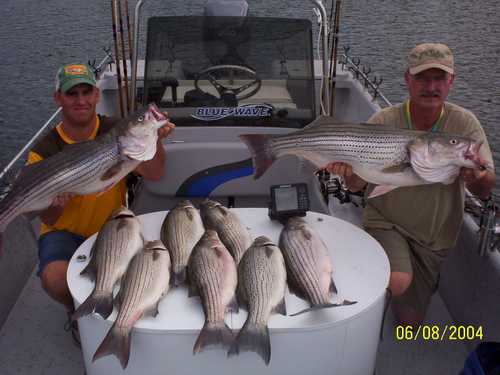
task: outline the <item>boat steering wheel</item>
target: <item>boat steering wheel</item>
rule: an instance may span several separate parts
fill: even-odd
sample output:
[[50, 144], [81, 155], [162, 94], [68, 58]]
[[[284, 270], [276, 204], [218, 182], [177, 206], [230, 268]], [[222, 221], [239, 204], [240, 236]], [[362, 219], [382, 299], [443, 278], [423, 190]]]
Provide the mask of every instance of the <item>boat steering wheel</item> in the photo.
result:
[[[238, 101], [248, 98], [256, 94], [260, 90], [262, 82], [255, 71], [246, 67], [238, 65], [216, 65], [199, 72], [194, 82], [195, 88], [203, 93], [207, 94], [205, 91], [201, 90], [198, 84], [199, 80], [205, 77], [214, 86], [218, 93], [220, 98], [226, 95], [234, 95]], [[230, 88], [223, 85], [218, 81], [221, 78], [214, 78], [215, 73], [227, 73], [220, 76], [231, 77], [231, 72], [236, 72], [243, 73], [249, 77], [250, 82], [241, 85], [237, 87], [232, 87]]]

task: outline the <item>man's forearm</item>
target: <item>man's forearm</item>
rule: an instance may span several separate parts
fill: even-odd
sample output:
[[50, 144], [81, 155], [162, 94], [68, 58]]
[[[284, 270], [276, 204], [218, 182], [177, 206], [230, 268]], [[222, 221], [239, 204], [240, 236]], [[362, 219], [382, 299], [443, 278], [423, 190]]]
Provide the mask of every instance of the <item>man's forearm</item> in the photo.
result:
[[44, 224], [51, 226], [55, 224], [62, 214], [64, 209], [64, 206], [50, 206], [50, 207], [40, 213], [39, 217]]

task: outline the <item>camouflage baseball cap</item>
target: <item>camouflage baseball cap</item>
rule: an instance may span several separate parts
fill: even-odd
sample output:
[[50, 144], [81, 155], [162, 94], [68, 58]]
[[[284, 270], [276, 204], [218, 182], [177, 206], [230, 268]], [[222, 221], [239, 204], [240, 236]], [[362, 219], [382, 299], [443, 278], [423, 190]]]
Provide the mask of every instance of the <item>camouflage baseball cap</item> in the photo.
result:
[[431, 68], [438, 68], [452, 74], [454, 73], [454, 62], [453, 55], [449, 47], [443, 44], [435, 43], [424, 43], [418, 45], [409, 52], [408, 59], [408, 66], [410, 74], [414, 75]]
[[57, 73], [56, 78], [56, 91], [60, 91], [64, 93], [76, 85], [83, 83], [85, 83], [95, 87], [97, 86], [96, 80], [94, 74], [92, 70], [88, 65], [84, 64], [69, 64], [60, 67]]

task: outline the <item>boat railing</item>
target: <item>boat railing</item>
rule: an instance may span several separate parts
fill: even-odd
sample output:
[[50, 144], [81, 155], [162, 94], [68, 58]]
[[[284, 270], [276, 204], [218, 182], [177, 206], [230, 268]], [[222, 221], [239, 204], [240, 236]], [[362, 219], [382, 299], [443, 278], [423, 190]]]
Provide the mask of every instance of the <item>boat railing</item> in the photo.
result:
[[354, 78], [356, 78], [362, 84], [365, 89], [369, 91], [374, 100], [381, 99], [385, 106], [392, 106], [391, 102], [381, 93], [380, 86], [383, 81], [382, 77], [376, 76], [370, 77], [372, 70], [370, 66], [362, 65], [359, 57], [351, 57], [349, 54], [350, 46], [344, 46], [344, 52], [341, 56], [339, 63], [341, 66], [342, 70], [347, 70], [351, 72]]
[[498, 204], [499, 197], [495, 194], [492, 194], [487, 200], [481, 200], [474, 196], [467, 190], [465, 211], [467, 212], [477, 220], [479, 237], [478, 252], [481, 256], [486, 256], [489, 252], [500, 251], [500, 225], [497, 223], [500, 215], [500, 208]]
[[[9, 181], [4, 181], [13, 172], [9, 173], [14, 165], [19, 161], [32, 146], [45, 132], [59, 115], [61, 108], [59, 107], [42, 126], [36, 133], [13, 158], [0, 173], [0, 184], [5, 190], [5, 186], [10, 185]], [[113, 61], [111, 54], [109, 49], [105, 49], [106, 56], [102, 60], [97, 66], [94, 62], [89, 62], [89, 66], [93, 68], [95, 76], [99, 80], [103, 67], [107, 64]], [[2, 188], [0, 188], [0, 200], [4, 192], [2, 194]]]

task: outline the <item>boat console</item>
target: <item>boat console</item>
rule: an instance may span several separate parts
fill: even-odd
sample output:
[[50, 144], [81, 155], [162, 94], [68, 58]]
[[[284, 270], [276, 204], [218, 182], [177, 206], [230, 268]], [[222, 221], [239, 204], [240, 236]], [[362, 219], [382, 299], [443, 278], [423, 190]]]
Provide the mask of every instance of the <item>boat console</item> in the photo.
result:
[[154, 17], [149, 19], [146, 50], [143, 104], [154, 102], [169, 113], [173, 121], [179, 126], [254, 126], [300, 128], [316, 118], [315, 105], [311, 24], [310, 20], [260, 17], [224, 17], [180, 16], [176, 17]]

